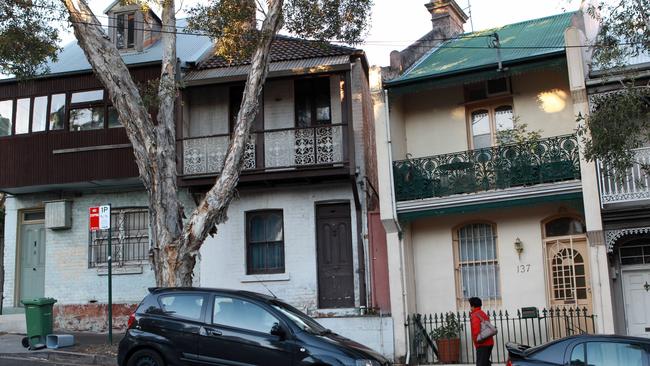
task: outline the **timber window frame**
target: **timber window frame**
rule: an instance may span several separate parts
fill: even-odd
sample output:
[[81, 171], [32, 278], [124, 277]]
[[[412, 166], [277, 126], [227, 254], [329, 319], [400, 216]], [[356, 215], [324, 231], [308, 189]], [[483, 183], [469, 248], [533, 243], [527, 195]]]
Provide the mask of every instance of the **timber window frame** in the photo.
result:
[[468, 146], [472, 149], [488, 148], [498, 145], [497, 132], [515, 128], [515, 117], [514, 104], [512, 98], [500, 98], [498, 99], [477, 103], [467, 104], [466, 109], [467, 130]]
[[[113, 207], [111, 210], [111, 240], [113, 264], [117, 266], [129, 264], [142, 264], [149, 260], [150, 239], [149, 212], [147, 207]], [[89, 268], [102, 267], [108, 263], [108, 230], [103, 230], [89, 233], [89, 250], [88, 254]]]
[[136, 36], [137, 30], [135, 25], [136, 21], [136, 11], [131, 11], [127, 12], [115, 13], [115, 45], [118, 50], [131, 50], [136, 49], [137, 35]]
[[284, 218], [282, 209], [271, 209], [267, 210], [246, 211], [245, 215], [246, 225], [246, 275], [285, 273], [285, 259]]
[[296, 79], [294, 82], [295, 123], [295, 127], [311, 127], [324, 125], [328, 125], [332, 123], [332, 112], [330, 82], [330, 76], [325, 77], [320, 77]]
[[468, 306], [467, 301], [470, 297], [478, 297], [482, 299], [486, 307], [493, 307], [501, 302], [501, 289], [499, 259], [496, 224], [485, 221], [473, 221], [458, 226], [452, 231], [457, 301], [458, 308], [463, 309]]

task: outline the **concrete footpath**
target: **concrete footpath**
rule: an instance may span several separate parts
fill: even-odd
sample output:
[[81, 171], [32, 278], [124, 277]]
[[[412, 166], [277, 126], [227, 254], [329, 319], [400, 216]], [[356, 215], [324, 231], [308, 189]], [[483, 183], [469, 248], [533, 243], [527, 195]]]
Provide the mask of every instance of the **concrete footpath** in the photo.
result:
[[74, 346], [62, 348], [57, 350], [46, 349], [31, 351], [22, 346], [21, 341], [24, 335], [20, 334], [16, 334], [0, 333], [0, 366], [11, 365], [18, 365], [22, 364], [27, 365], [36, 364], [41, 365], [88, 365], [111, 366], [117, 365], [116, 354], [117, 356], [117, 346], [123, 335], [121, 334], [114, 334], [113, 345], [107, 343], [108, 334], [96, 333], [81, 333], [75, 332], [57, 331], [56, 334], [72, 334], [75, 338], [75, 342]]

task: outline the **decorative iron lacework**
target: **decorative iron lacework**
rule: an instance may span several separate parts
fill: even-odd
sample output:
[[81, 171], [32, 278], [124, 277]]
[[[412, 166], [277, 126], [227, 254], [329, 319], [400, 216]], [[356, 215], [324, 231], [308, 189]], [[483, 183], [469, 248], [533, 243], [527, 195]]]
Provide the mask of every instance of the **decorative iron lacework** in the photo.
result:
[[642, 166], [650, 166], [650, 148], [640, 148], [634, 150], [635, 160], [635, 164], [627, 170], [623, 179], [618, 178], [614, 171], [601, 161], [598, 162], [602, 203], [607, 204], [611, 203], [650, 199], [650, 178]]
[[397, 200], [402, 201], [447, 196], [457, 194], [485, 191], [580, 179], [580, 173], [578, 143], [575, 134], [542, 139], [536, 143], [504, 145], [494, 147], [399, 161], [394, 162], [394, 175]]
[[609, 230], [605, 231], [605, 240], [607, 247], [607, 252], [613, 252], [614, 246], [619, 239], [627, 235], [646, 234], [650, 233], [650, 227], [640, 227], [638, 228], [631, 228], [615, 230]]

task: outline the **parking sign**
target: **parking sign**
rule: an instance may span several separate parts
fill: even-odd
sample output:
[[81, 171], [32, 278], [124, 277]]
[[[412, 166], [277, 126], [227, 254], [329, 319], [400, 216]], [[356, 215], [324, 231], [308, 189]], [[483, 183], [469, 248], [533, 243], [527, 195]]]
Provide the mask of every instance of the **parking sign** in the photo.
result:
[[111, 210], [109, 205], [102, 205], [104, 206], [99, 206], [99, 229], [102, 230], [106, 230], [110, 228], [111, 223], [110, 212]]

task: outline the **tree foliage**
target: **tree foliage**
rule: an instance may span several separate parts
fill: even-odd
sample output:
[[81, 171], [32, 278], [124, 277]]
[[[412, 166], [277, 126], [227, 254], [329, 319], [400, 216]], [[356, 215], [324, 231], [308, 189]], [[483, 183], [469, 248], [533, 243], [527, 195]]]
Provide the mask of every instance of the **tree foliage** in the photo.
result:
[[56, 21], [62, 18], [61, 8], [58, 2], [54, 0], [1, 0], [0, 5], [0, 73], [12, 75], [23, 78], [45, 71], [42, 66], [48, 58], [55, 59], [58, 51], [59, 33]]
[[593, 52], [592, 61], [592, 68], [601, 72], [605, 80], [615, 77], [619, 85], [618, 91], [592, 96], [589, 116], [578, 116], [578, 122], [584, 122], [578, 130], [579, 135], [583, 137], [585, 144], [585, 157], [590, 160], [600, 160], [606, 163], [617, 179], [623, 179], [627, 169], [637, 162], [632, 150], [647, 145], [650, 140], [650, 90], [647, 84], [640, 83], [636, 80], [634, 70], [626, 67], [630, 58], [650, 51], [650, 0], [619, 0], [614, 2], [601, 3], [588, 8], [588, 12], [600, 22], [600, 28]]

